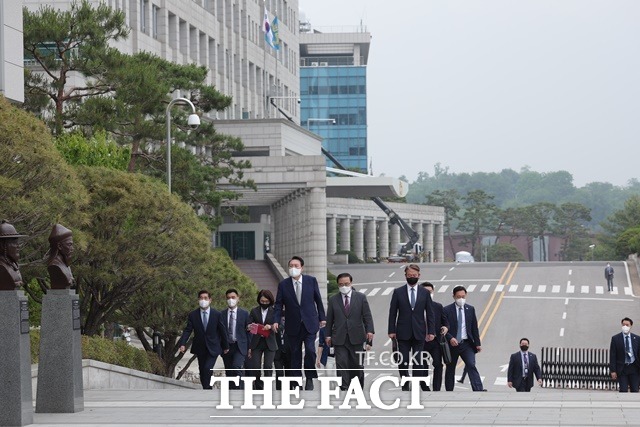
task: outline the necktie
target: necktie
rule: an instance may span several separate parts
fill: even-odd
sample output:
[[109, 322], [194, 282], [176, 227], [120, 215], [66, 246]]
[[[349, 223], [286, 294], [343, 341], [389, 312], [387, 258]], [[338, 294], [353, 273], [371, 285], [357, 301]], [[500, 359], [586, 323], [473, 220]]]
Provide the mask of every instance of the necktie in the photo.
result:
[[205, 330], [206, 330], [208, 322], [207, 313], [206, 311], [203, 311], [202, 320], [203, 326]]
[[350, 310], [350, 306], [349, 297], [348, 295], [345, 295], [344, 306], [344, 311], [346, 315], [348, 315]]
[[415, 288], [411, 287], [410, 302], [412, 309], [416, 308], [415, 307]]
[[528, 374], [528, 369], [529, 365], [528, 360], [528, 354], [526, 353], [523, 354], [524, 366], [524, 376], [526, 377]]
[[629, 335], [626, 335], [625, 338], [625, 346], [626, 352], [625, 363], [629, 364], [630, 362], [631, 364], [631, 350], [629, 338]]
[[462, 330], [463, 318], [462, 313], [462, 309], [461, 306], [458, 310], [457, 321], [458, 325], [456, 339], [459, 342], [463, 341], [462, 340]]
[[299, 281], [295, 281], [295, 291], [297, 300], [300, 305], [301, 302], [301, 284]]
[[229, 327], [230, 331], [230, 337], [232, 342], [236, 341], [235, 333], [236, 325], [235, 310], [231, 310], [233, 311], [230, 311], [230, 323]]

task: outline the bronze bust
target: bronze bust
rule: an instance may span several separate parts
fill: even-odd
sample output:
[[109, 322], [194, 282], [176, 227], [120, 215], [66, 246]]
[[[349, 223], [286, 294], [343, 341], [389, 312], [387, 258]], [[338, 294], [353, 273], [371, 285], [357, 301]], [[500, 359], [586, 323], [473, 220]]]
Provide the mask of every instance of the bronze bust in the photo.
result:
[[51, 289], [68, 289], [75, 286], [75, 281], [69, 266], [70, 262], [70, 258], [73, 252], [73, 240], [72, 231], [57, 223], [53, 228], [48, 240], [50, 244], [48, 267], [47, 267], [51, 282]]
[[0, 223], [0, 290], [18, 290], [22, 284], [22, 279], [18, 264], [19, 258], [19, 238], [27, 236], [18, 234], [15, 228], [10, 224], [4, 220]]

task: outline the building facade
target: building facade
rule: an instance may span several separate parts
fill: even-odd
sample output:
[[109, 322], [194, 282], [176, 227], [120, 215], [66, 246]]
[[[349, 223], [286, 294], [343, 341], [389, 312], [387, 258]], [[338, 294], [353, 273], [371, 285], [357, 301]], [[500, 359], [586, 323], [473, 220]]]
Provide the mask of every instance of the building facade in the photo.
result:
[[7, 1], [0, 1], [0, 94], [4, 95], [9, 101], [20, 103], [24, 102], [24, 78], [23, 53], [21, 48], [16, 49], [16, 46], [23, 46], [23, 31], [22, 8], [21, 2]]
[[300, 60], [301, 125], [323, 137], [323, 147], [327, 150], [348, 169], [354, 169], [364, 173], [368, 173], [367, 128], [367, 65], [371, 35], [363, 29], [354, 32], [320, 33], [301, 25], [307, 32], [300, 32]]

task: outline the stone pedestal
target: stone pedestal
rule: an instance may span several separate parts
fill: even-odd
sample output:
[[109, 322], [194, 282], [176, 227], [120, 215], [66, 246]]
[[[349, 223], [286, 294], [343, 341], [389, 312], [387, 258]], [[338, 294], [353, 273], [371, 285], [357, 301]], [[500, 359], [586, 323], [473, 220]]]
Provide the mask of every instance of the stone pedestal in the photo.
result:
[[0, 291], [0, 402], [0, 426], [21, 426], [33, 423], [33, 409], [31, 375], [31, 363], [29, 329], [29, 314], [27, 304], [27, 298], [22, 291]]
[[84, 410], [83, 391], [81, 339], [80, 334], [80, 320], [79, 299], [74, 290], [50, 290], [44, 295], [42, 305], [41, 334], [36, 403], [36, 413], [72, 413]]

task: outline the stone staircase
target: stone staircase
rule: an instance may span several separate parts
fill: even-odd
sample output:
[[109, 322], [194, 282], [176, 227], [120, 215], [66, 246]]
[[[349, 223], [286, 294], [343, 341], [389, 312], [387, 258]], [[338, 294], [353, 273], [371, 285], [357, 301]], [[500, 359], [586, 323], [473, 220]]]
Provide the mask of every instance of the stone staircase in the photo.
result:
[[258, 289], [266, 289], [270, 290], [275, 298], [277, 293], [277, 289], [279, 281], [277, 277], [270, 268], [266, 260], [234, 260], [235, 265], [245, 274], [251, 278], [255, 282]]

